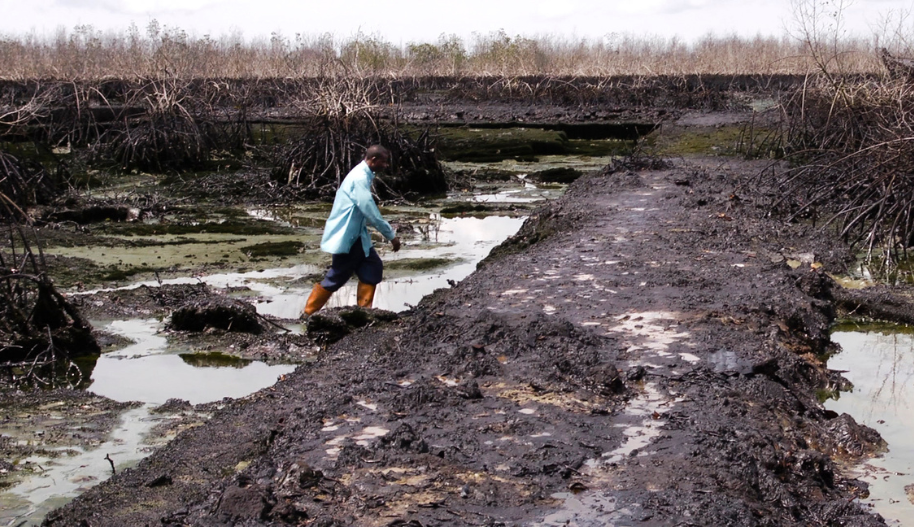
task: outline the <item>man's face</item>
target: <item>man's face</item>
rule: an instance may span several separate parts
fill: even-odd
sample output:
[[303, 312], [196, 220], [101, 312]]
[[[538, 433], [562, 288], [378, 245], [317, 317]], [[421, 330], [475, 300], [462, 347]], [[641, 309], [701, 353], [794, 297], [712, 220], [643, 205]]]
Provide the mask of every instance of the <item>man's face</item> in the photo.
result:
[[366, 162], [369, 168], [374, 172], [380, 172], [386, 170], [389, 166], [389, 160], [387, 156], [376, 156], [367, 160]]

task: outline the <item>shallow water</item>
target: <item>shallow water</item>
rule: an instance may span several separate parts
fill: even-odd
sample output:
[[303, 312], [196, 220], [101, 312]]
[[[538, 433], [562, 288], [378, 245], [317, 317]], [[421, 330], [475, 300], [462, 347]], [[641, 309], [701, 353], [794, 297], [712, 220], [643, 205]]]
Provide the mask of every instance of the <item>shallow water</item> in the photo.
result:
[[527, 182], [522, 188], [516, 189], [503, 190], [495, 193], [484, 194], [476, 194], [469, 200], [480, 203], [534, 203], [556, 198], [561, 193], [555, 189], [540, 187]]
[[95, 448], [67, 447], [59, 450], [64, 454], [52, 459], [45, 456], [34, 456], [17, 462], [38, 464], [43, 470], [0, 494], [0, 525], [38, 525], [48, 512], [64, 504], [88, 488], [110, 477], [112, 467], [104, 457], [109, 455], [118, 471], [134, 465], [155, 450], [145, 438], [152, 427], [172, 417], [167, 415], [150, 414], [150, 409], [172, 398], [184, 399], [194, 404], [219, 401], [226, 397], [239, 398], [274, 384], [279, 376], [294, 371], [294, 365], [270, 365], [257, 361], [245, 361], [222, 367], [196, 367], [180, 355], [183, 350], [169, 347], [167, 339], [159, 333], [163, 323], [155, 319], [115, 321], [107, 324], [94, 324], [98, 328], [132, 339], [134, 343], [122, 349], [101, 355], [91, 375], [91, 383], [87, 390], [120, 402], [139, 401], [146, 404], [122, 414], [120, 425], [114, 428], [107, 441]]
[[126, 411], [121, 419], [121, 425], [113, 430], [109, 439], [96, 448], [86, 450], [78, 447], [68, 447], [60, 450], [68, 452], [53, 459], [35, 455], [21, 462], [35, 463], [44, 470], [33, 475], [6, 492], [0, 493], [0, 525], [39, 525], [48, 512], [63, 505], [82, 492], [111, 476], [111, 465], [104, 457], [109, 456], [114, 462], [117, 470], [122, 470], [131, 466], [151, 452], [144, 447], [143, 436], [152, 425], [148, 409], [144, 407]]
[[911, 327], [886, 325], [853, 327], [845, 324], [832, 334], [832, 340], [841, 345], [842, 351], [828, 359], [829, 369], [845, 371], [843, 375], [855, 385], [852, 391], [840, 393], [838, 400], [828, 400], [825, 405], [828, 409], [853, 416], [858, 422], [876, 429], [888, 443], [888, 452], [855, 468], [853, 473], [870, 485], [870, 497], [864, 501], [884, 517], [891, 526], [914, 526], [914, 505], [906, 495], [905, 486], [914, 485], [914, 423], [912, 411], [914, 404], [914, 335]]

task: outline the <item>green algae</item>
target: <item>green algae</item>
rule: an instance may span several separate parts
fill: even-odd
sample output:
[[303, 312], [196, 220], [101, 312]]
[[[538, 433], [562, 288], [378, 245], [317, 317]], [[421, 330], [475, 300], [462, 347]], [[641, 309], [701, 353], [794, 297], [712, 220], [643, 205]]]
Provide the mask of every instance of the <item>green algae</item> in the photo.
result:
[[239, 249], [251, 259], [262, 259], [271, 256], [284, 257], [296, 255], [304, 251], [305, 245], [298, 241], [289, 240], [278, 242], [266, 242], [242, 247]]
[[393, 260], [385, 263], [385, 270], [397, 270], [424, 271], [441, 267], [452, 264], [461, 260], [454, 258], [403, 258], [405, 259]]
[[769, 152], [765, 145], [776, 132], [772, 129], [764, 127], [749, 128], [746, 124], [733, 124], [716, 126], [693, 126], [681, 128], [673, 127], [672, 132], [660, 130], [644, 139], [644, 143], [655, 155], [668, 156], [710, 155], [717, 156], [758, 156], [763, 154], [769, 157], [776, 157], [780, 152], [776, 149]]
[[600, 140], [586, 139], [570, 139], [566, 145], [568, 155], [601, 157], [604, 156], [626, 156], [631, 154], [636, 144], [635, 140], [607, 139]]
[[258, 220], [246, 221], [235, 219], [231, 219], [222, 222], [138, 223], [105, 223], [97, 228], [98, 233], [123, 236], [152, 236], [206, 234], [230, 234], [244, 236], [275, 234], [292, 234], [294, 230], [266, 220]]

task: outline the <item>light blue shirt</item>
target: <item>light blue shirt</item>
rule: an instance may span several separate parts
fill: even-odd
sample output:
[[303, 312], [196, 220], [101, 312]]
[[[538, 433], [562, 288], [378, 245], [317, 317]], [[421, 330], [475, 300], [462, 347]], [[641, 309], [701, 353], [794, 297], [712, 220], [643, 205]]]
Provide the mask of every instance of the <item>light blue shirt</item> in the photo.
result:
[[367, 228], [369, 224], [379, 231], [388, 240], [392, 240], [396, 235], [389, 223], [383, 219], [371, 193], [371, 184], [375, 175], [364, 160], [347, 174], [337, 191], [331, 212], [326, 223], [321, 243], [321, 250], [333, 254], [348, 253], [357, 238], [361, 238], [362, 247], [367, 257], [372, 244]]

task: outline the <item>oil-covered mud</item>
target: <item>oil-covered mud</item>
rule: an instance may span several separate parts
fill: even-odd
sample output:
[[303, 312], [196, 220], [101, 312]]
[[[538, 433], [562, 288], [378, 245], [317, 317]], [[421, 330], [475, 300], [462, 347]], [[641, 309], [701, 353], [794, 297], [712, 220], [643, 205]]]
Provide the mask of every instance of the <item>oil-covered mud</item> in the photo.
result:
[[454, 288], [438, 291], [393, 321], [369, 325], [327, 348], [272, 387], [223, 407], [207, 424], [186, 431], [133, 469], [123, 471], [47, 517], [46, 525], [642, 525], [878, 525], [884, 522], [853, 501], [866, 485], [843, 476], [834, 460], [859, 460], [883, 447], [879, 435], [846, 416], [824, 410], [816, 393], [843, 381], [816, 358], [829, 348], [828, 328], [834, 317], [833, 283], [825, 271], [842, 272], [851, 258], [841, 245], [816, 230], [766, 219], [767, 201], [740, 186], [762, 166], [717, 159], [668, 166], [620, 167], [580, 178], [563, 198], [536, 210], [521, 230]]

